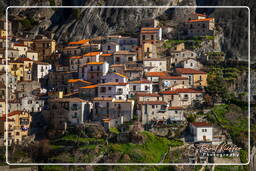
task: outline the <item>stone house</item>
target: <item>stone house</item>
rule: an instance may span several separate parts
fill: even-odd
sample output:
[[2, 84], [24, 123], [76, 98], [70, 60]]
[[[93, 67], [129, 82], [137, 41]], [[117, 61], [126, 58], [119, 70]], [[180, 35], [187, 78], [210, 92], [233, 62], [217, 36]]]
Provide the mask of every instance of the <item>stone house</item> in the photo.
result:
[[99, 62], [99, 59], [100, 55], [104, 54], [101, 52], [90, 52], [83, 55], [83, 56], [80, 60], [80, 64], [82, 64], [92, 62]]
[[18, 50], [18, 54], [20, 54], [17, 56], [21, 57], [25, 57], [26, 55], [27, 50], [28, 52], [28, 47], [23, 44], [19, 44], [17, 43], [13, 45], [13, 48], [17, 50]]
[[104, 53], [100, 55], [99, 58], [99, 62], [106, 62], [110, 64], [108, 65], [113, 65], [114, 63], [114, 59], [113, 54], [109, 53]]
[[178, 65], [180, 67], [185, 68], [189, 68], [198, 70], [202, 68], [203, 66], [199, 61], [193, 58], [188, 58], [186, 59], [185, 59], [181, 61], [180, 62]]
[[207, 73], [202, 71], [189, 68], [176, 68], [175, 71], [176, 73], [181, 74], [182, 77], [187, 77], [189, 81], [189, 85], [193, 87], [203, 87], [207, 86]]
[[26, 53], [26, 57], [34, 61], [38, 61], [38, 52], [30, 50], [29, 49]]
[[96, 121], [102, 121], [103, 125], [108, 128], [115, 127], [131, 120], [132, 118], [133, 120], [134, 100], [119, 100], [111, 98], [107, 98], [97, 97], [93, 99], [94, 108], [93, 113], [93, 120]]
[[[13, 144], [21, 144], [25, 137], [28, 136], [30, 126], [32, 119], [29, 113], [21, 111], [14, 111], [9, 113], [8, 112], [8, 116], [5, 114], [1, 117], [0, 122], [1, 131], [0, 135], [4, 135], [4, 144], [6, 144], [6, 138], [9, 146]], [[3, 129], [7, 126], [6, 120], [6, 117], [8, 117], [8, 128], [8, 132], [6, 133], [7, 130]], [[7, 133], [8, 137], [7, 139], [6, 135]]]
[[179, 94], [180, 101], [180, 105], [177, 106], [188, 106], [192, 105], [197, 101], [201, 103], [203, 100], [203, 91], [201, 90], [199, 90], [191, 88], [185, 88], [181, 89], [176, 89], [175, 92]]
[[61, 98], [50, 99], [48, 102], [48, 109], [43, 111], [43, 115], [46, 120], [51, 127], [56, 130], [58, 130], [65, 131], [68, 125], [78, 125], [83, 123], [87, 120], [89, 119], [92, 106], [91, 102], [77, 98], [65, 98], [59, 97]]
[[186, 121], [186, 119], [184, 115], [184, 109], [182, 107], [176, 106], [170, 106], [169, 108], [168, 106], [167, 113], [168, 119], [172, 122], [182, 122]]
[[166, 117], [165, 116], [166, 112], [165, 112], [167, 107], [168, 107], [166, 102], [162, 101], [139, 101], [137, 104], [137, 112], [139, 120], [143, 125], [148, 124], [152, 121], [164, 120], [168, 118]]
[[101, 83], [97, 85], [98, 91], [98, 97], [109, 97], [121, 100], [124, 100], [128, 98], [129, 90], [129, 85], [127, 83], [115, 82], [107, 82], [105, 83]]
[[136, 101], [163, 101], [163, 98], [160, 94], [156, 93], [149, 93], [139, 92], [135, 94], [135, 97]]
[[140, 45], [142, 45], [146, 42], [150, 42], [149, 41], [154, 44], [158, 43], [157, 42], [162, 40], [162, 28], [156, 27], [143, 27], [142, 29], [141, 27], [140, 36]]
[[186, 21], [183, 25], [184, 32], [187, 37], [202, 36], [212, 36], [214, 35], [215, 27], [215, 19], [213, 18], [203, 18], [199, 19], [191, 19]]
[[67, 93], [78, 92], [80, 87], [85, 87], [90, 85], [93, 83], [80, 79], [70, 79], [66, 82], [68, 82], [67, 85]]
[[141, 80], [130, 81], [128, 82], [129, 84], [129, 90], [131, 95], [133, 95], [138, 92], [151, 93], [152, 93], [153, 89], [153, 85], [152, 82], [145, 79], [141, 79]]
[[67, 46], [63, 48], [62, 52], [64, 56], [77, 56], [82, 55], [82, 50], [80, 46]]
[[171, 58], [169, 59], [170, 67], [170, 68], [174, 68], [172, 67], [176, 66], [182, 61], [186, 59], [197, 59], [197, 54], [195, 52], [188, 50], [183, 50], [179, 51], [171, 51], [170, 54]]
[[148, 68], [143, 71], [147, 72], [162, 72], [167, 71], [167, 63], [166, 58], [145, 58], [143, 61], [144, 66]]
[[127, 82], [129, 78], [126, 76], [122, 74], [115, 72], [109, 72], [104, 76], [102, 76], [101, 81], [102, 83], [113, 82], [127, 83]]
[[56, 49], [56, 41], [51, 39], [47, 39], [46, 37], [41, 38], [43, 39], [38, 39], [34, 40], [33, 47], [33, 51], [34, 49], [37, 53], [38, 51], [39, 61], [47, 61], [50, 56], [55, 53]]
[[109, 69], [109, 64], [106, 62], [89, 62], [81, 68], [83, 70], [78, 73], [82, 74], [82, 77], [79, 78], [83, 78], [83, 79], [93, 83], [100, 83], [101, 79], [101, 77], [106, 75], [108, 73]]
[[170, 75], [166, 72], [147, 72], [146, 71], [145, 76], [147, 79], [148, 80], [154, 83], [157, 83], [158, 85], [160, 78], [161, 77], [168, 76]]
[[68, 59], [69, 67], [69, 71], [77, 71], [78, 72], [79, 71], [79, 67], [81, 63], [80, 64], [81, 60], [79, 60], [83, 57], [81, 56], [70, 56]]
[[173, 86], [178, 85], [183, 85], [187, 87], [189, 85], [189, 81], [187, 77], [177, 76], [161, 76], [159, 81], [159, 85], [160, 89], [167, 89]]
[[121, 50], [114, 52], [114, 64], [125, 64], [129, 62], [136, 62], [137, 60], [137, 54], [136, 52], [132, 52], [124, 50], [119, 51]]
[[119, 43], [118, 43], [111, 41], [109, 42], [105, 42], [107, 43], [102, 44], [102, 51], [105, 53], [113, 53], [120, 50], [120, 46]]

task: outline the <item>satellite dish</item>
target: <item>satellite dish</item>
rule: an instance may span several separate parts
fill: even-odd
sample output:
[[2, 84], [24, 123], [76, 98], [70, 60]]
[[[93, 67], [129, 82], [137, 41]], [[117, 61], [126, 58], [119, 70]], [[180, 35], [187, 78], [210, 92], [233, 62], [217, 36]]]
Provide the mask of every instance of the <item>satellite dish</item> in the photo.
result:
[[165, 87], [169, 87], [170, 86], [170, 82], [166, 81], [165, 80], [163, 84], [164, 86]]

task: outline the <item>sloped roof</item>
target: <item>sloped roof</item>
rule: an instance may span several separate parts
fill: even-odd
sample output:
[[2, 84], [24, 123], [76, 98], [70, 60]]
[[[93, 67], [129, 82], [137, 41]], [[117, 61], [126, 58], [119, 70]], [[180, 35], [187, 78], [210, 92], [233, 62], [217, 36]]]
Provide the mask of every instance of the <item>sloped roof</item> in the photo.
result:
[[176, 68], [176, 72], [178, 73], [185, 74], [208, 74], [205, 72], [201, 71], [189, 68]]

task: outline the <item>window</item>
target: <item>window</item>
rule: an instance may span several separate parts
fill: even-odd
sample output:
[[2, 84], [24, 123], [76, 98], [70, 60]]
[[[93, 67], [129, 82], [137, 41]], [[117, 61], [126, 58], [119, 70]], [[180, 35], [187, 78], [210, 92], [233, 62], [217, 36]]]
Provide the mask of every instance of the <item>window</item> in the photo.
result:
[[155, 105], [152, 105], [152, 109], [156, 108], [155, 107]]
[[148, 90], [150, 88], [147, 86], [145, 86], [145, 90]]
[[133, 61], [133, 58], [132, 57], [128, 57], [128, 61]]
[[191, 68], [193, 65], [192, 61], [190, 64]]
[[19, 136], [21, 134], [18, 132], [16, 132], [16, 136]]
[[207, 132], [207, 129], [202, 129], [202, 132]]
[[111, 50], [111, 46], [108, 46], [107, 49], [110, 50]]
[[78, 105], [77, 104], [73, 104], [71, 108], [73, 110], [78, 110]]
[[145, 40], [145, 35], [141, 36], [144, 38], [141, 39]]
[[202, 76], [200, 74], [199, 78], [200, 82], [202, 80]]
[[90, 71], [93, 71], [93, 66], [90, 66]]
[[178, 112], [179, 111], [175, 110], [175, 114], [178, 114]]
[[120, 57], [116, 57], [116, 62], [119, 63], [120, 61]]
[[103, 93], [107, 92], [106, 91], [106, 87], [101, 87], [100, 91]]
[[119, 80], [117, 79], [114, 80], [117, 82], [119, 82]]
[[109, 87], [108, 86], [108, 90], [111, 90], [113, 88]]
[[151, 35], [151, 40], [154, 40], [154, 35]]
[[147, 52], [149, 53], [150, 52], [150, 48], [147, 48]]
[[133, 91], [136, 91], [136, 86], [133, 86]]
[[184, 97], [186, 99], [188, 99], [188, 94], [185, 94]]
[[100, 66], [97, 66], [97, 71], [99, 71], [100, 70]]

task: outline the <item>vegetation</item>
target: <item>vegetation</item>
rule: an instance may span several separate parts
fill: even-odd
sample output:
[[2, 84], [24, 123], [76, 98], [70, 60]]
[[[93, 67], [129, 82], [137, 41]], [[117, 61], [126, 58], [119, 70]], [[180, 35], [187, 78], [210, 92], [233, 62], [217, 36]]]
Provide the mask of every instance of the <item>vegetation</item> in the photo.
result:
[[75, 8], [76, 9], [72, 9], [72, 12], [74, 13], [72, 13], [75, 19], [79, 19], [79, 18], [81, 14], [81, 9]]
[[246, 167], [240, 166], [225, 166], [221, 165], [223, 166], [215, 166], [215, 171], [246, 171], [248, 170], [244, 168]]
[[241, 163], [247, 163], [248, 161], [248, 152], [244, 150], [240, 150], [240, 159]]
[[[176, 140], [169, 140], [166, 138], [158, 137], [153, 134], [154, 133], [146, 132], [146, 131], [141, 134], [145, 137], [145, 143], [143, 144], [135, 144], [131, 143], [121, 144], [111, 144], [110, 147], [110, 151], [115, 152], [119, 152], [124, 156], [125, 154], [129, 156], [131, 160], [131, 162], [137, 162], [144, 163], [157, 162], [161, 161], [162, 156], [168, 151], [169, 146], [173, 147], [183, 145], [183, 142]], [[120, 163], [125, 161], [121, 159]]]
[[168, 40], [166, 41], [165, 41], [163, 46], [165, 47], [163, 48], [171, 48], [181, 43], [184, 43], [186, 41], [184, 40]]
[[239, 106], [233, 104], [227, 105], [229, 104], [223, 104], [221, 105], [216, 105], [208, 115], [208, 120], [219, 125], [223, 128], [227, 130], [231, 136], [231, 137], [235, 144], [245, 148], [246, 147], [248, 130], [248, 120], [246, 116], [247, 112], [242, 110]]
[[118, 129], [114, 127], [112, 128], [111, 128], [108, 130], [112, 133], [119, 134], [120, 133]]
[[55, 6], [55, 0], [49, 0], [50, 6]]
[[26, 18], [20, 21], [25, 31], [26, 30], [32, 29], [33, 25], [36, 25], [38, 23], [32, 18]]

